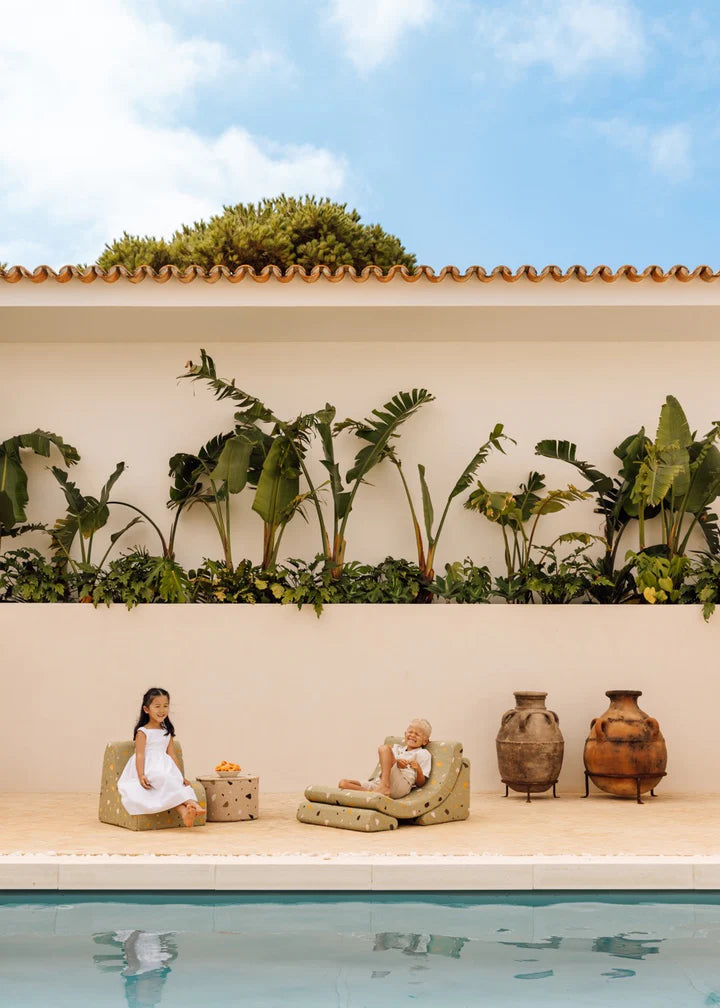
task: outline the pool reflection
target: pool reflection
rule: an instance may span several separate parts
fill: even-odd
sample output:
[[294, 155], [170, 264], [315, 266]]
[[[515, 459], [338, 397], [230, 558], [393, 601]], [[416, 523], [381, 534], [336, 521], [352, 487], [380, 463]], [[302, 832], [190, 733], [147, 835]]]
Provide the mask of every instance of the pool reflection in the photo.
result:
[[439, 955], [459, 959], [462, 948], [468, 942], [468, 938], [429, 934], [386, 932], [380, 932], [375, 934], [373, 951], [399, 950], [404, 954], [410, 956], [416, 956]]
[[99, 970], [108, 973], [119, 973], [124, 982], [124, 993], [128, 1008], [154, 1008], [161, 1003], [164, 984], [171, 969], [170, 964], [179, 956], [174, 932], [159, 933], [135, 929], [93, 934], [93, 940], [96, 944], [114, 947], [118, 951], [108, 954], [95, 954], [92, 959]]

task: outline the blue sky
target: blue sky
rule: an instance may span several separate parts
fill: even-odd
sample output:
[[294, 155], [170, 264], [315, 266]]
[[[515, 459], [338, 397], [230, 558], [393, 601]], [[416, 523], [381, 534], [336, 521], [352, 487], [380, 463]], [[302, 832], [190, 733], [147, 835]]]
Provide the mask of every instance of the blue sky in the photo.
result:
[[347, 202], [400, 237], [421, 263], [432, 265], [610, 264], [719, 264], [714, 232], [720, 199], [715, 181], [720, 143], [720, 4], [702, 0], [682, 7], [664, 0], [516, 0], [506, 3], [465, 0], [216, 0], [102, 0], [36, 1], [31, 7], [0, 0], [4, 31], [0, 45], [0, 259], [30, 266], [91, 261], [122, 231], [169, 235], [179, 224], [220, 211], [222, 205], [279, 194], [313, 192]]

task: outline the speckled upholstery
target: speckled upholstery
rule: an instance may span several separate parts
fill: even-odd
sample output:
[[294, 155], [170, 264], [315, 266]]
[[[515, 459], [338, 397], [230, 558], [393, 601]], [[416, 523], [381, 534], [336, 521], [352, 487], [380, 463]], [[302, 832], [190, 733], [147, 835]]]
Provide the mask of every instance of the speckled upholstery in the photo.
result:
[[[178, 811], [170, 810], [160, 813], [135, 816], [129, 814], [122, 805], [117, 787], [117, 783], [125, 766], [135, 750], [133, 741], [111, 742], [106, 747], [103, 764], [99, 804], [99, 818], [101, 822], [137, 831], [179, 827], [184, 827]], [[204, 788], [196, 781], [190, 781], [203, 811], [195, 820], [195, 826], [206, 825], [206, 800]], [[175, 749], [180, 766], [184, 768], [181, 745], [175, 739]]]
[[[297, 813], [298, 820], [307, 824], [337, 826], [365, 831], [365, 819], [355, 820], [358, 825], [352, 825], [352, 817], [318, 815], [318, 808], [333, 807], [379, 813], [389, 820], [399, 820], [420, 825], [430, 825], [465, 819], [469, 816], [469, 761], [463, 757], [461, 743], [431, 741], [427, 747], [434, 760], [430, 777], [424, 786], [413, 790], [403, 799], [391, 799], [374, 792], [366, 792], [315, 785], [308, 787], [305, 792], [307, 802], [301, 803]], [[385, 744], [401, 744], [404, 739], [394, 736], [385, 738]], [[395, 828], [386, 824], [375, 826], [375, 830]], [[379, 765], [370, 776], [379, 775]]]
[[398, 820], [383, 813], [368, 809], [362, 809], [305, 801], [300, 804], [297, 813], [297, 818], [300, 822], [316, 825], [320, 825], [365, 832], [375, 832], [396, 829], [398, 825]]

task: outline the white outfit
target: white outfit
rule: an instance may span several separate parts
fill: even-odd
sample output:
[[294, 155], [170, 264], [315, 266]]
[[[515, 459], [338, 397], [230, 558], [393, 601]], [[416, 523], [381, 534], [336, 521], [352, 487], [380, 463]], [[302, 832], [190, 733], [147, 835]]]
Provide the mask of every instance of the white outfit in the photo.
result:
[[197, 797], [192, 787], [183, 784], [183, 778], [177, 766], [166, 751], [172, 737], [163, 729], [153, 729], [145, 726], [138, 729], [146, 735], [145, 763], [144, 774], [152, 786], [150, 790], [143, 788], [137, 774], [135, 755], [131, 756], [118, 781], [118, 789], [122, 803], [128, 813], [132, 815], [151, 814], [168, 810], [188, 801], [197, 802]]
[[[390, 770], [390, 797], [395, 800], [404, 797], [416, 786], [416, 771], [411, 767], [399, 768], [395, 762]], [[424, 747], [409, 749], [406, 745], [394, 744], [392, 750], [395, 759], [402, 759], [410, 761], [416, 761], [420, 767], [426, 779], [430, 776], [432, 764], [432, 756]], [[378, 777], [362, 783], [364, 789], [372, 791], [378, 790], [381, 779]]]

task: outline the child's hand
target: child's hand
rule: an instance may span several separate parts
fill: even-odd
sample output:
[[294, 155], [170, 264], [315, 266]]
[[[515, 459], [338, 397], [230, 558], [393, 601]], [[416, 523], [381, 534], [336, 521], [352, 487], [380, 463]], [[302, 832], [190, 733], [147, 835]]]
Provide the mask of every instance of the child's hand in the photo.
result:
[[186, 780], [188, 779], [183, 778], [183, 785], [186, 786], [191, 786], [190, 781]]
[[408, 767], [412, 765], [410, 760], [400, 758], [396, 760], [396, 764], [399, 769], [403, 769]]
[[141, 785], [144, 789], [152, 789], [152, 785], [143, 773], [139, 778]]

